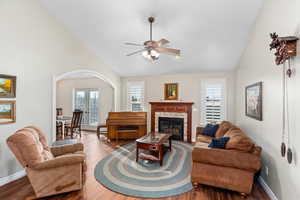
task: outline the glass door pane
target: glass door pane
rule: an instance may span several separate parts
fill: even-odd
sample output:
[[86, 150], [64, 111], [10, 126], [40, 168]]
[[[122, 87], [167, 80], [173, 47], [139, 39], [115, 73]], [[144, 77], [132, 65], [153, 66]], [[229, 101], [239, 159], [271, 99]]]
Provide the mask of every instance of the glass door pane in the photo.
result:
[[83, 115], [82, 122], [83, 125], [88, 124], [87, 107], [87, 98], [86, 91], [82, 90], [76, 90], [75, 93], [75, 101], [74, 110], [79, 110], [83, 111]]
[[98, 126], [97, 125], [99, 121], [99, 91], [97, 90], [93, 90], [89, 91], [89, 108], [88, 106], [89, 112], [89, 125], [96, 126]]

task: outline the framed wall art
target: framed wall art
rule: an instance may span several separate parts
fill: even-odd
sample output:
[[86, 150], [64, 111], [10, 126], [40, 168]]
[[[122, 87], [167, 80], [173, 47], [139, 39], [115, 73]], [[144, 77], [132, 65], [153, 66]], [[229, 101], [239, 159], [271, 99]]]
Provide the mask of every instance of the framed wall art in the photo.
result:
[[164, 92], [165, 100], [178, 100], [178, 83], [166, 83], [165, 86]]
[[262, 109], [262, 82], [258, 82], [258, 83], [253, 84], [246, 87], [245, 92], [245, 110], [246, 116], [253, 118], [257, 120], [262, 121], [263, 120]]
[[15, 98], [16, 96], [16, 76], [12, 76], [8, 75], [0, 74], [0, 98]]
[[5, 124], [14, 123], [16, 120], [16, 108], [15, 101], [0, 101], [0, 124]]

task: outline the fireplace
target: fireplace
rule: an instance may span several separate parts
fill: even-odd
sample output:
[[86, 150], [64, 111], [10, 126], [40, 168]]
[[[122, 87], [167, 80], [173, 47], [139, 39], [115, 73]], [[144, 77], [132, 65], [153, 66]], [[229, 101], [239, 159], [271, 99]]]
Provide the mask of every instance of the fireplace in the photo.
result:
[[184, 139], [184, 119], [182, 118], [175, 118], [163, 117], [159, 117], [158, 122], [159, 128], [159, 132], [164, 132], [172, 134], [172, 139], [177, 140], [183, 141]]
[[[181, 140], [185, 142], [191, 143], [192, 135], [192, 108], [193, 102], [150, 102], [151, 106], [151, 131], [154, 132], [160, 131], [162, 127], [159, 127], [159, 118], [179, 118], [183, 120], [183, 131], [180, 131], [176, 126], [175, 128], [178, 129], [175, 132], [173, 127], [167, 129], [171, 129], [177, 134], [175, 135], [181, 135]], [[168, 126], [170, 125], [165, 125]]]

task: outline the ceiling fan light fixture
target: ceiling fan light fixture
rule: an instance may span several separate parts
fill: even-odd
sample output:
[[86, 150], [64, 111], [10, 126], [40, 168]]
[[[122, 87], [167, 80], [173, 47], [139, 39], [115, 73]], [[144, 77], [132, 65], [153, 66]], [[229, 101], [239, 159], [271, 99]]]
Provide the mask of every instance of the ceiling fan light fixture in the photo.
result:
[[176, 54], [175, 59], [180, 60], [178, 59], [182, 59], [182, 56], [181, 55], [177, 55]]
[[156, 51], [152, 49], [153, 50], [146, 50], [142, 52], [142, 55], [147, 59], [153, 61], [158, 59], [160, 54]]

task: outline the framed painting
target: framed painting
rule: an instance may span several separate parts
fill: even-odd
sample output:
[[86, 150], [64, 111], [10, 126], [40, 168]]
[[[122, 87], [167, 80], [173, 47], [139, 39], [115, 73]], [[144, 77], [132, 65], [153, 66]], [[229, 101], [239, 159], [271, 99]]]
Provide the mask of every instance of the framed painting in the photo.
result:
[[16, 76], [12, 76], [8, 75], [0, 74], [0, 98], [15, 98], [16, 96]]
[[166, 83], [165, 86], [164, 94], [165, 96], [165, 100], [178, 100], [178, 83]]
[[16, 114], [15, 116], [16, 110], [15, 101], [0, 101], [0, 124], [4, 124], [13, 123], [16, 121]]
[[257, 120], [262, 121], [263, 120], [262, 111], [262, 82], [258, 82], [258, 83], [253, 84], [246, 87], [245, 92], [245, 108], [246, 116], [253, 118]]

